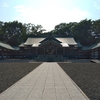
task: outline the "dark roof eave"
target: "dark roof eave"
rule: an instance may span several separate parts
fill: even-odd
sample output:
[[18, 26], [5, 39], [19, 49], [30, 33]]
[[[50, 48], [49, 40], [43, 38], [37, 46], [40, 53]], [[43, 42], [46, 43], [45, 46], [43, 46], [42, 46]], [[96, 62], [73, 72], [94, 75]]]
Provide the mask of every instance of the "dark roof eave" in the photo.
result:
[[[56, 44], [56, 45], [63, 46], [61, 44], [51, 40], [50, 42], [52, 42]], [[44, 45], [48, 42], [49, 42], [49, 40], [45, 42], [40, 44], [39, 46]]]

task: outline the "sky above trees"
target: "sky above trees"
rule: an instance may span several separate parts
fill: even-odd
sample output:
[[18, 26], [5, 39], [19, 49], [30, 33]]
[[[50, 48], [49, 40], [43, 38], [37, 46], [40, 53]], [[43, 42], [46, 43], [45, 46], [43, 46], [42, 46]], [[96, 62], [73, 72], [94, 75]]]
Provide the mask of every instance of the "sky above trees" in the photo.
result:
[[17, 20], [23, 23], [32, 23], [36, 25], [39, 24], [43, 26], [43, 28], [47, 30], [48, 31], [52, 30], [57, 24], [65, 22], [65, 23], [74, 22], [78, 22], [84, 19], [90, 19], [95, 20], [100, 19], [100, 0], [0, 0], [0, 21], [7, 22]]

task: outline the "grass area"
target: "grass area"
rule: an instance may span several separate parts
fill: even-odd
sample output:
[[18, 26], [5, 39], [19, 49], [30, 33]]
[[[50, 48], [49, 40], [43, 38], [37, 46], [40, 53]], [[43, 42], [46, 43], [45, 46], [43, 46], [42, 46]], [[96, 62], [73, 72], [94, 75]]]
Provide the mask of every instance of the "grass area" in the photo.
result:
[[0, 93], [4, 91], [6, 89], [12, 85], [27, 74], [34, 69], [39, 65], [42, 63], [0, 63]]
[[90, 99], [91, 100], [100, 100], [100, 64], [92, 63], [58, 63], [64, 70], [74, 81], [83, 91]]

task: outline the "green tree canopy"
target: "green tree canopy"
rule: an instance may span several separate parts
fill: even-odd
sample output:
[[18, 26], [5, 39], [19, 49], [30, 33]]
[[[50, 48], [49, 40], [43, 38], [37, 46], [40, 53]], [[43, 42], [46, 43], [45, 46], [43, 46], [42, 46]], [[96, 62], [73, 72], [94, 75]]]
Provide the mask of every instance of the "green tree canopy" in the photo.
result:
[[50, 33], [57, 36], [72, 36], [74, 37], [76, 41], [78, 41], [83, 45], [90, 45], [95, 43], [100, 42], [100, 19], [97, 20], [85, 19], [78, 22], [62, 23], [59, 24], [54, 27], [54, 30], [48, 31], [50, 32], [45, 32], [45, 29], [43, 29], [42, 25], [35, 25], [31, 23], [25, 24], [27, 23], [22, 24], [22, 23], [17, 21], [9, 22], [4, 22], [0, 21], [0, 41], [6, 42], [12, 45], [18, 45], [23, 42], [25, 42], [28, 36], [43, 36], [43, 35], [45, 36]]

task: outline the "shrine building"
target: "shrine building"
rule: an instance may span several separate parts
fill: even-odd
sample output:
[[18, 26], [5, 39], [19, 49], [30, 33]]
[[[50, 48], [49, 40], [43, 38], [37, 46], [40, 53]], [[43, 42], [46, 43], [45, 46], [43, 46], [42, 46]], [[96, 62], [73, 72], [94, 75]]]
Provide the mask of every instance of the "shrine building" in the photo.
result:
[[28, 58], [33, 59], [39, 61], [62, 61], [68, 59], [74, 59], [78, 58], [79, 59], [84, 59], [82, 58], [86, 59], [95, 58], [99, 59], [100, 57], [100, 43], [93, 45], [89, 47], [85, 47], [83, 46], [79, 43], [75, 41], [73, 37], [67, 37], [69, 36], [64, 37], [63, 35], [63, 37], [59, 36], [61, 37], [56, 37], [51, 34], [50, 34], [46, 37], [28, 37], [28, 38], [25, 43], [20, 44], [19, 47], [13, 47], [8, 44], [7, 44], [0, 42], [0, 58]]

